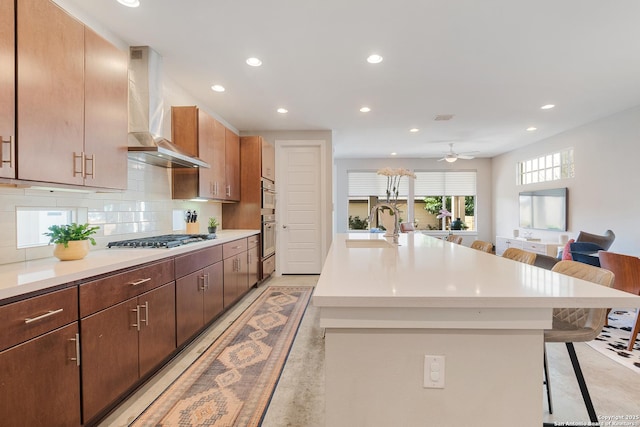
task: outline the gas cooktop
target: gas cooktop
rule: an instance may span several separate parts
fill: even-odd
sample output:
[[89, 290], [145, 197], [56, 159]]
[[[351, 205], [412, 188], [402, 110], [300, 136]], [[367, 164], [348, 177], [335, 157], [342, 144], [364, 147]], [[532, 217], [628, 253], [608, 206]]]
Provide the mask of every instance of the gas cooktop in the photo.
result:
[[170, 234], [168, 235], [164, 235], [144, 238], [134, 239], [112, 242], [108, 243], [107, 247], [110, 248], [114, 247], [117, 248], [171, 248], [191, 243], [200, 242], [217, 238], [215, 234]]

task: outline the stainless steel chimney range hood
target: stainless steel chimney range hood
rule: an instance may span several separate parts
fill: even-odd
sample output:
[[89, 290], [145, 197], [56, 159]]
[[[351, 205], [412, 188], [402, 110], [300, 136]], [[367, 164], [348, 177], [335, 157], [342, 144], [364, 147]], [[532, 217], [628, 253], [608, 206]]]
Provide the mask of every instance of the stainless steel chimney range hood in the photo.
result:
[[161, 136], [164, 112], [163, 106], [162, 83], [162, 57], [156, 52], [147, 46], [130, 47], [129, 70], [129, 138], [128, 155], [130, 159], [149, 164], [169, 168], [210, 168], [210, 165], [201, 159], [185, 152], [165, 138]]

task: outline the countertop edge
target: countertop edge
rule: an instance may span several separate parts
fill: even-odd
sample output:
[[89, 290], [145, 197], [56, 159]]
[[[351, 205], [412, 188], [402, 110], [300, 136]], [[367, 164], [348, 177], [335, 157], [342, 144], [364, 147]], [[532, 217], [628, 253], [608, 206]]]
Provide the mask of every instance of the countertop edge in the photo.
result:
[[60, 261], [53, 257], [17, 263], [0, 265], [0, 306], [8, 300], [12, 300], [22, 296], [43, 291], [69, 283], [87, 280], [93, 277], [185, 254], [202, 249], [259, 234], [261, 230], [224, 230], [216, 234], [216, 239], [190, 244], [169, 249], [150, 249], [108, 248], [90, 251], [85, 259], [74, 261]]

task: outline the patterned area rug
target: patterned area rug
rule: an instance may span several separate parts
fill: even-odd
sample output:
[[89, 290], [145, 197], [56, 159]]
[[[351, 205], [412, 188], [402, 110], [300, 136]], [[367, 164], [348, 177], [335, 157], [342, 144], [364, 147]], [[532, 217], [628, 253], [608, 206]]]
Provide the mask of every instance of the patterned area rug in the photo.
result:
[[628, 367], [634, 371], [640, 374], [640, 342], [636, 340], [632, 352], [627, 351], [631, 332], [635, 323], [636, 316], [635, 311], [623, 309], [612, 309], [609, 315], [608, 326], [604, 327], [600, 335], [595, 340], [586, 343], [591, 347], [621, 364]]
[[259, 425], [281, 373], [312, 292], [313, 287], [268, 287], [242, 314], [175, 382], [134, 421], [133, 427], [152, 426], [208, 426], [212, 427], [249, 426]]

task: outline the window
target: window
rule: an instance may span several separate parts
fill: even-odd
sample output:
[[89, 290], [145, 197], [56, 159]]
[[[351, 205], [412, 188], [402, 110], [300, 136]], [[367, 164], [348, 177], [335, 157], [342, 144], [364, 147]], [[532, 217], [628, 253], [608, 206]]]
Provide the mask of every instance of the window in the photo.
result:
[[[370, 212], [370, 208], [379, 201], [386, 200], [387, 181], [387, 177], [377, 174], [377, 171], [347, 171], [348, 179], [348, 219], [349, 223], [348, 228], [351, 230], [365, 230], [369, 228], [368, 219]], [[400, 181], [398, 192], [398, 207], [402, 216], [403, 208], [406, 213], [406, 203], [409, 186], [409, 178], [403, 177]]]
[[552, 181], [574, 177], [574, 168], [573, 149], [571, 148], [558, 152], [519, 162], [517, 169], [517, 184], [522, 185]]
[[86, 222], [86, 209], [82, 209], [82, 215], [84, 220], [78, 220], [78, 209], [74, 208], [48, 208], [26, 207], [16, 207], [17, 233], [17, 248], [24, 248], [40, 246], [46, 246], [49, 242], [49, 238], [43, 234], [48, 232], [48, 227], [55, 225], [59, 225], [68, 224], [74, 222]]
[[[461, 229], [471, 231], [476, 230], [476, 171], [433, 171], [431, 172], [416, 172], [414, 211], [414, 225], [417, 229], [436, 230], [448, 230], [452, 220], [459, 218], [463, 224]], [[436, 218], [444, 207], [453, 215], [450, 217]]]

